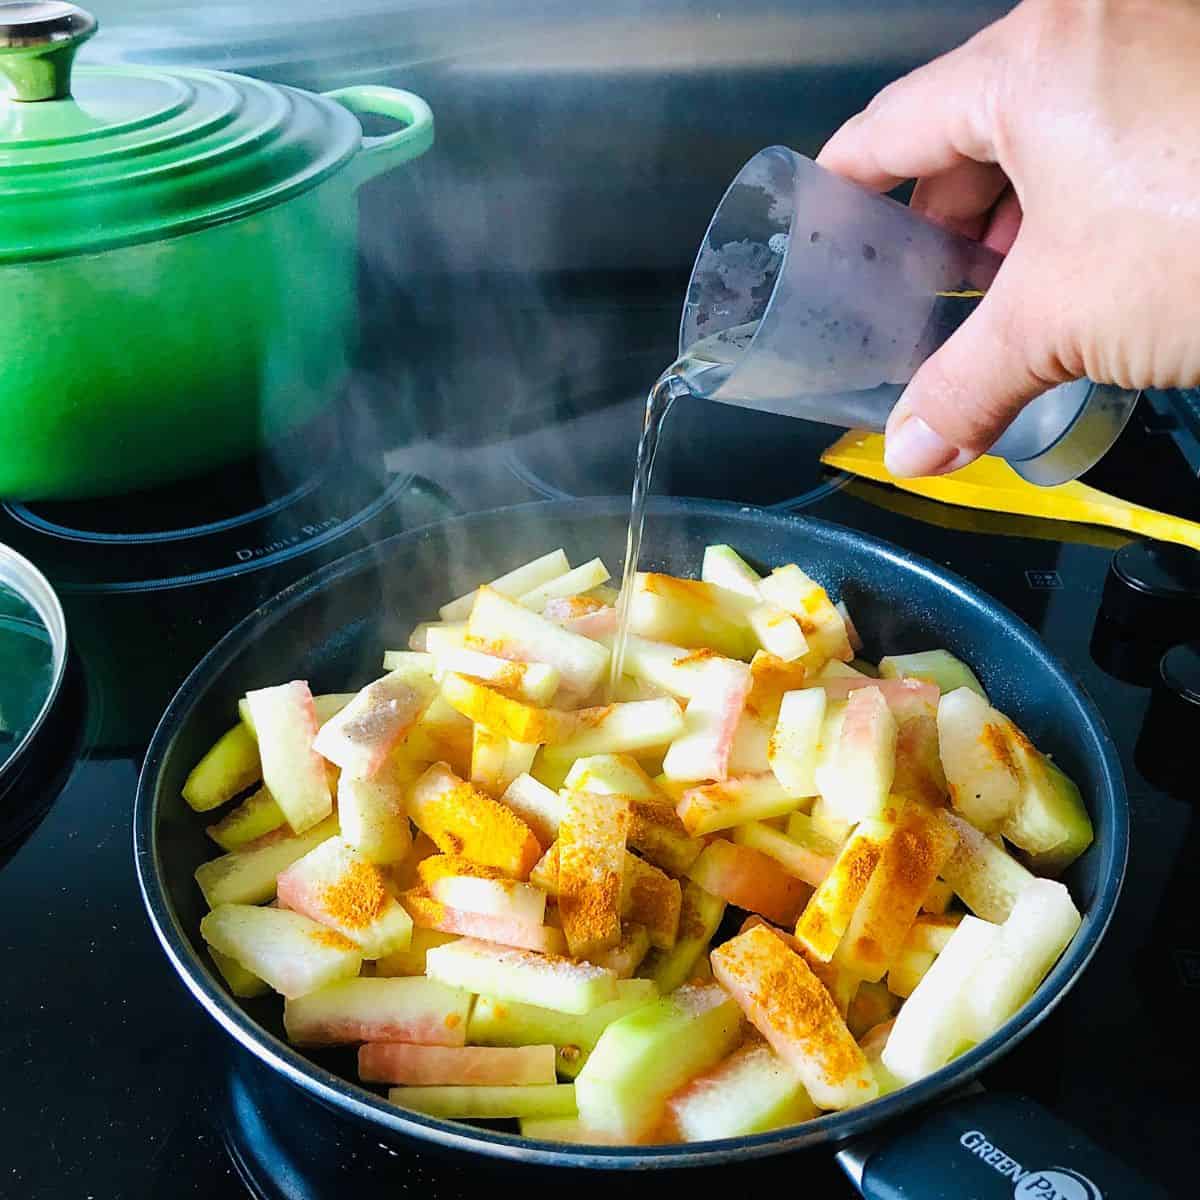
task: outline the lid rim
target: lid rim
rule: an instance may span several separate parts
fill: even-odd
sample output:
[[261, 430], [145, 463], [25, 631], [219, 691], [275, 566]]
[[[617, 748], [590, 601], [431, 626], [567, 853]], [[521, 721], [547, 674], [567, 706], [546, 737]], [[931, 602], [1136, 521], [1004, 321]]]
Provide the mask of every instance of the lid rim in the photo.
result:
[[1200, 707], [1200, 686], [1181, 671], [1184, 664], [1178, 663], [1178, 659], [1197, 654], [1197, 647], [1200, 643], [1190, 642], [1170, 647], [1162, 656], [1159, 663], [1159, 676], [1161, 681], [1177, 698], [1194, 707]]
[[51, 681], [37, 714], [7, 758], [0, 762], [0, 781], [9, 778], [32, 745], [54, 706], [60, 692], [66, 672], [68, 652], [68, 633], [65, 615], [60, 599], [47, 578], [31, 561], [7, 545], [0, 542], [0, 580], [33, 608], [47, 632], [51, 648]]
[[[9, 201], [10, 219], [0, 231], [0, 267], [58, 260], [168, 240], [259, 214], [316, 188], [347, 166], [362, 146], [362, 126], [347, 108], [318, 94], [220, 71], [99, 67], [77, 71], [78, 82], [95, 81], [100, 89], [68, 136], [38, 135], [0, 143], [0, 198]], [[77, 115], [64, 106], [42, 105], [41, 109], [59, 108], [58, 117], [72, 123]], [[0, 101], [0, 137], [4, 128], [5, 105]], [[148, 103], [154, 110], [142, 115], [136, 106]], [[21, 118], [9, 114], [22, 136]]]

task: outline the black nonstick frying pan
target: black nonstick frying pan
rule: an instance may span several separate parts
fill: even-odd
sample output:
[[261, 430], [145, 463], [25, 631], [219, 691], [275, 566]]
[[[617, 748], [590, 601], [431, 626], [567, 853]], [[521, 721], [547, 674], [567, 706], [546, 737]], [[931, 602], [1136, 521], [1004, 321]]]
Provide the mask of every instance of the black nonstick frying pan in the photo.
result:
[[623, 557], [628, 501], [604, 499], [534, 504], [461, 518], [400, 535], [341, 560], [285, 591], [242, 621], [197, 666], [169, 706], [152, 740], [139, 785], [134, 826], [137, 868], [150, 919], [173, 965], [197, 1000], [236, 1041], [297, 1087], [371, 1127], [382, 1139], [415, 1139], [518, 1164], [583, 1168], [638, 1169], [695, 1166], [819, 1147], [835, 1148], [865, 1196], [880, 1197], [1037, 1197], [1041, 1200], [1093, 1200], [1154, 1194], [1115, 1162], [1026, 1100], [962, 1092], [975, 1076], [1037, 1026], [1081, 975], [1110, 922], [1122, 881], [1128, 842], [1127, 804], [1117, 753], [1096, 707], [1025, 623], [949, 571], [856, 532], [810, 519], [708, 502], [658, 499], [649, 507], [643, 567], [695, 575], [706, 543], [727, 542], [760, 566], [797, 561], [849, 606], [871, 656], [944, 646], [971, 663], [997, 707], [1010, 714], [1078, 782], [1095, 824], [1095, 842], [1065, 876], [1084, 921], [1071, 946], [1032, 999], [998, 1032], [927, 1079], [868, 1105], [770, 1133], [703, 1144], [655, 1147], [580, 1147], [546, 1143], [402, 1111], [353, 1081], [349, 1057], [303, 1054], [286, 1044], [277, 997], [241, 1003], [230, 996], [208, 958], [198, 931], [204, 908], [192, 871], [213, 852], [200, 820], [181, 800], [181, 784], [200, 755], [232, 722], [237, 701], [247, 690], [296, 678], [309, 679], [314, 692], [350, 690], [379, 675], [384, 648], [403, 647], [413, 625], [450, 597], [558, 545], [576, 562], [598, 554], [614, 567]]

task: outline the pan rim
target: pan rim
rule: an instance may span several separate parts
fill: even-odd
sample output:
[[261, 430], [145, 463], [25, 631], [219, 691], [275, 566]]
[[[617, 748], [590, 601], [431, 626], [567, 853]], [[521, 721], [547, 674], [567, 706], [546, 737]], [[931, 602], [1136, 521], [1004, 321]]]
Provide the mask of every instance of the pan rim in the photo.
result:
[[995, 1033], [933, 1074], [866, 1105], [766, 1133], [681, 1146], [574, 1146], [540, 1141], [428, 1117], [396, 1107], [377, 1094], [314, 1063], [259, 1025], [222, 987], [194, 949], [164, 889], [155, 831], [160, 772], [179, 729], [202, 692], [242, 649], [250, 631], [273, 625], [316, 593], [378, 561], [380, 552], [398, 544], [412, 544], [453, 523], [504, 521], [543, 514], [564, 518], [625, 515], [628, 497], [534, 501], [455, 517], [399, 533], [344, 557], [293, 583], [235, 624], [193, 668], [167, 706], [151, 740], [138, 782], [133, 819], [134, 851], [139, 887], [153, 930], [174, 969], [201, 1007], [245, 1050], [323, 1103], [394, 1134], [522, 1164], [619, 1170], [647, 1170], [709, 1165], [737, 1157], [756, 1158], [840, 1143], [963, 1087], [1041, 1024], [1077, 982], [1097, 950], [1111, 922], [1124, 880], [1129, 842], [1128, 802], [1119, 754], [1100, 711], [1082, 685], [1021, 617], [955, 572], [879, 538], [817, 518], [728, 502], [657, 497], [648, 504], [648, 515], [768, 519], [784, 529], [815, 531], [825, 538], [850, 538], [902, 571], [914, 573], [1004, 625], [1043, 661], [1080, 713], [1098, 758], [1112, 816], [1111, 837], [1103, 844], [1097, 895], [1073, 944], [1030, 1000]]

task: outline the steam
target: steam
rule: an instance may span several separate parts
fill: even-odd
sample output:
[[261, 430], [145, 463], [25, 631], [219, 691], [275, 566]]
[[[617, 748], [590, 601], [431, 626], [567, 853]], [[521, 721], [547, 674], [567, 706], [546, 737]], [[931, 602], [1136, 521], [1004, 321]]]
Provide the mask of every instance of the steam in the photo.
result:
[[[192, 0], [109, 0], [85, 59], [234, 70], [314, 91], [367, 82], [408, 88], [431, 103], [438, 129], [433, 150], [366, 185], [361, 194], [359, 320], [364, 348], [342, 398], [356, 443], [376, 449], [388, 477], [409, 475], [437, 482], [458, 509], [477, 511], [532, 498], [512, 464], [539, 458], [542, 479], [571, 494], [626, 488], [646, 391], [675, 356], [677, 316], [695, 250], [726, 184], [744, 160], [767, 141], [785, 140], [808, 152], [880, 83], [959, 41], [1004, 7], [825, 2], [783, 9], [753, 0], [733, 10], [715, 0], [695, 5], [628, 0], [604, 4], [394, 0], [298, 0], [286, 6]], [[479, 547], [450, 541], [445, 595], [429, 597], [424, 612], [480, 579]], [[299, 481], [312, 467], [312, 444], [298, 450], [279, 444], [269, 468]], [[511, 566], [517, 551], [501, 549], [487, 569]], [[430, 501], [412, 509], [426, 520], [438, 507]], [[328, 518], [348, 516], [335, 496]]]

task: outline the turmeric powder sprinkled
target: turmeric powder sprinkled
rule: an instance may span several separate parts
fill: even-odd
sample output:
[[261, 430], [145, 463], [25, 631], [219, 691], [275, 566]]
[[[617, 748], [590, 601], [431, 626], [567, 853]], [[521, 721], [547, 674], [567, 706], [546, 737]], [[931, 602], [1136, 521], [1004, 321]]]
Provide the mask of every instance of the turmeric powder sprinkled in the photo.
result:
[[912, 803], [903, 813], [899, 823], [883, 846], [878, 867], [850, 925], [847, 967], [862, 977], [876, 980], [899, 954], [928, 891], [954, 847], [956, 837], [931, 811]]
[[861, 895], [877, 866], [881, 855], [881, 848], [877, 842], [865, 840], [855, 844], [845, 856], [844, 868], [850, 887], [855, 890], [857, 895]]
[[854, 942], [854, 952], [858, 959], [873, 962], [879, 961], [882, 957], [882, 948], [876, 939], [868, 935], [863, 935]]
[[1007, 731], [1011, 741], [1021, 748], [1027, 753], [1041, 757], [1040, 753], [1024, 732], [1014, 724], [1009, 722], [1007, 726]]
[[358, 951], [357, 945], [346, 937], [334, 930], [328, 929], [320, 929], [310, 932], [309, 936], [313, 942], [323, 947], [339, 950], [350, 951]]
[[560, 618], [573, 619], [600, 611], [608, 607], [601, 599], [584, 595], [562, 598], [556, 602], [556, 616]]
[[693, 901], [693, 893], [688, 889], [684, 889], [677, 937], [681, 940], [704, 940], [710, 936], [710, 929], [702, 913]]
[[635, 821], [647, 825], [656, 826], [676, 831], [681, 834], [687, 833], [675, 807], [669, 803], [657, 800], [645, 800], [633, 797], [630, 802], [632, 816]]
[[467, 783], [461, 782], [424, 807], [421, 818], [426, 832], [443, 852], [462, 856], [483, 866], [494, 867], [510, 877], [524, 879], [541, 854], [540, 844], [528, 826], [511, 810]]
[[719, 980], [734, 993], [750, 1020], [783, 1058], [794, 1062], [798, 1056], [815, 1065], [828, 1082], [836, 1084], [849, 1080], [865, 1071], [865, 1058], [848, 1030], [830, 994], [802, 958], [764, 927], [755, 927], [712, 951], [712, 963]]
[[619, 906], [622, 877], [615, 871], [605, 871], [597, 879], [579, 880], [568, 874], [565, 880], [560, 870], [559, 907], [565, 930], [576, 943], [615, 943], [620, 935]]
[[448, 674], [443, 683], [443, 695], [453, 708], [497, 739], [501, 737], [528, 744], [557, 741], [569, 736], [577, 726], [577, 714], [556, 709], [537, 708], [524, 701], [519, 694], [521, 681], [525, 673], [524, 664], [510, 663], [506, 669], [510, 686], [499, 686], [496, 681], [484, 682], [466, 675], [454, 673]]
[[450, 854], [437, 854], [424, 859], [417, 865], [417, 874], [422, 883], [428, 887], [438, 879], [463, 876], [497, 881], [512, 882], [497, 868], [476, 863], [462, 855]]
[[618, 796], [573, 792], [568, 796], [559, 828], [558, 851], [558, 904], [564, 932], [573, 955], [584, 957], [615, 946], [620, 940], [620, 904], [627, 836], [630, 823], [630, 806], [628, 800]]
[[339, 880], [322, 887], [319, 894], [319, 904], [331, 919], [349, 929], [364, 929], [380, 915], [389, 898], [383, 873], [377, 866], [365, 861], [351, 862]]
[[593, 728], [602, 723], [610, 716], [613, 710], [613, 705], [602, 705], [589, 707], [575, 711], [571, 715], [575, 724], [576, 731], [580, 731]]
[[717, 652], [709, 648], [698, 648], [675, 660], [674, 667], [690, 666], [700, 664], [715, 658], [720, 657]]
[[895, 846], [889, 849], [889, 858], [895, 861], [894, 874], [895, 882], [907, 892], [928, 888], [934, 856], [933, 838], [929, 830], [923, 827], [898, 829], [891, 840]]
[[824, 912], [816, 906], [812, 906], [802, 914], [799, 924], [802, 923], [807, 936], [815, 940], [825, 934], [829, 926], [828, 920]]
[[468, 633], [464, 641], [464, 647], [496, 657], [505, 658], [511, 658], [513, 653], [512, 648], [505, 639], [489, 639]]
[[831, 602], [825, 589], [818, 586], [811, 590], [804, 598], [802, 602], [807, 613], [814, 614], [828, 607], [832, 607]]
[[826, 878], [813, 894], [796, 925], [796, 935], [808, 949], [825, 962], [832, 957], [856, 910], [880, 861], [882, 850], [880, 843], [870, 837], [854, 837], [842, 850]]
[[685, 605], [692, 606], [701, 605], [711, 608], [719, 607], [719, 603], [712, 591], [710, 585], [701, 581], [679, 578], [669, 575], [651, 572], [644, 575], [642, 579], [642, 587], [646, 592], [659, 595]]
[[439, 929], [445, 922], [447, 907], [432, 897], [423, 885], [408, 890], [401, 894], [400, 901], [417, 927], [433, 929]]
[[680, 907], [680, 891], [677, 883], [665, 875], [645, 873], [638, 876], [630, 886], [630, 916], [639, 923], [654, 931], [668, 930], [677, 924]]
[[527, 671], [526, 663], [511, 661], [504, 664], [491, 682], [495, 688], [509, 695], [519, 692], [523, 686]]
[[803, 687], [808, 671], [800, 660], [790, 662], [776, 656], [759, 651], [751, 662], [752, 687], [745, 703], [746, 711], [754, 716], [771, 723], [776, 719], [784, 693]]
[[1006, 730], [998, 724], [988, 723], [983, 728], [978, 739], [996, 763], [1014, 779], [1019, 781], [1020, 775], [1012, 753]]

